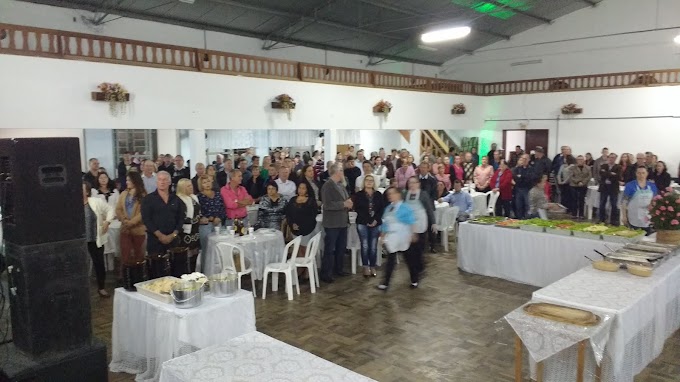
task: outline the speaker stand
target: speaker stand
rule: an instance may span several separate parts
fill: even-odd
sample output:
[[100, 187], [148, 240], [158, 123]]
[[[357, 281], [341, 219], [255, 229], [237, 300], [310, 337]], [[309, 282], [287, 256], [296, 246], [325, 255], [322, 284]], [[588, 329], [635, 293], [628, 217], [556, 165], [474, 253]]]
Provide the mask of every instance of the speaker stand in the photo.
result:
[[104, 382], [108, 381], [108, 375], [106, 347], [104, 343], [98, 339], [94, 339], [89, 346], [84, 346], [67, 351], [51, 352], [38, 356], [32, 356], [19, 350], [11, 343], [0, 346], [0, 382], [70, 382], [75, 381]]

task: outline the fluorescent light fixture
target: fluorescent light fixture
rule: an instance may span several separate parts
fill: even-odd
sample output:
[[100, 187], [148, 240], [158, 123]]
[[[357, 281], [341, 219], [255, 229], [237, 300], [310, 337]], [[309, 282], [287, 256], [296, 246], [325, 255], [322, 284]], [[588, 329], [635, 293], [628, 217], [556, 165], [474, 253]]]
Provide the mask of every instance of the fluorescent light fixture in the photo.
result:
[[425, 33], [421, 35], [422, 42], [427, 43], [434, 43], [457, 39], [462, 38], [470, 34], [472, 28], [465, 26], [463, 27], [458, 27], [443, 29]]
[[674, 41], [675, 43], [680, 45], [680, 34], [678, 35], [674, 38]]
[[418, 46], [419, 49], [430, 51], [438, 51], [438, 48], [426, 45], [420, 44]]

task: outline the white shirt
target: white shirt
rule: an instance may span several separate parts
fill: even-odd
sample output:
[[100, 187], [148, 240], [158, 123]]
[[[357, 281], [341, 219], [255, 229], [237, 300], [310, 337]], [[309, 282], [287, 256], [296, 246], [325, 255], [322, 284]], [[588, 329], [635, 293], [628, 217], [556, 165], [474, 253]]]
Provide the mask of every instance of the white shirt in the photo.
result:
[[149, 194], [157, 190], [157, 182], [155, 173], [154, 173], [149, 177], [147, 177], [143, 172], [141, 176], [142, 177], [145, 189], [148, 195]]
[[278, 187], [278, 192], [284, 199], [289, 200], [296, 195], [296, 184], [292, 181], [288, 180], [284, 183], [279, 177], [275, 181]]

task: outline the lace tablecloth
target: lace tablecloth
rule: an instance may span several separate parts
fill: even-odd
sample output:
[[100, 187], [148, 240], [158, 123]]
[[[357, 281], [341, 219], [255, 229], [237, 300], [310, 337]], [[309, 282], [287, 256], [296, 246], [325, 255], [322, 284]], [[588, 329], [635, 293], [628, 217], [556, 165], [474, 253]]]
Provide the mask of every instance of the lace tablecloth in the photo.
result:
[[220, 381], [257, 382], [271, 381], [288, 382], [369, 382], [373, 380], [320, 358], [310, 353], [286, 344], [273, 338], [258, 332], [252, 332], [233, 339], [221, 345], [213, 346], [182, 357], [163, 363], [160, 382], [216, 382]]
[[175, 357], [181, 356], [209, 346], [222, 343], [244, 334], [255, 331], [255, 316], [253, 295], [248, 291], [240, 291], [234, 296], [226, 298], [214, 298], [209, 295], [204, 295], [202, 304], [198, 308], [186, 309], [178, 309], [174, 306], [147, 297], [135, 292], [129, 292], [119, 287], [114, 294], [114, 312], [112, 328], [112, 359], [109, 367], [112, 372], [123, 372], [137, 375], [135, 380], [149, 382], [158, 380], [162, 363]]
[[543, 287], [563, 278], [591, 263], [583, 256], [586, 255], [594, 259], [600, 257], [593, 250], [606, 251], [605, 244], [615, 249], [620, 248], [622, 244], [613, 243], [576, 237], [558, 235], [467, 223], [460, 223], [458, 234], [458, 267], [467, 272], [506, 279], [511, 281]]
[[282, 232], [277, 230], [261, 229], [251, 235], [237, 236], [228, 235], [224, 230], [218, 235], [213, 232], [208, 237], [206, 257], [206, 263], [207, 267], [204, 267], [204, 272], [207, 276], [221, 272], [220, 263], [217, 254], [216, 244], [219, 242], [229, 242], [242, 246], [245, 250], [245, 259], [251, 264], [253, 271], [253, 276], [260, 281], [263, 277], [265, 266], [271, 263], [275, 263], [280, 262], [285, 244]]
[[535, 362], [540, 362], [584, 340], [588, 339], [598, 364], [601, 362], [606, 344], [609, 338], [610, 328], [612, 320], [611, 314], [595, 312], [601, 319], [600, 324], [587, 327], [562, 323], [528, 315], [524, 311], [524, 306], [534, 302], [532, 301], [507, 314], [504, 318], [512, 327], [515, 332], [520, 338]]
[[[614, 316], [609, 340], [605, 349], [603, 368], [603, 381], [630, 381], [661, 353], [665, 340], [680, 327], [680, 256], [676, 255], [659, 266], [651, 277], [645, 278], [634, 276], [622, 270], [615, 273], [603, 272], [587, 267], [547, 287], [534, 292], [533, 300], [575, 307], [587, 310], [603, 312]], [[573, 379], [575, 350], [573, 347], [546, 361], [546, 381], [561, 381]]]

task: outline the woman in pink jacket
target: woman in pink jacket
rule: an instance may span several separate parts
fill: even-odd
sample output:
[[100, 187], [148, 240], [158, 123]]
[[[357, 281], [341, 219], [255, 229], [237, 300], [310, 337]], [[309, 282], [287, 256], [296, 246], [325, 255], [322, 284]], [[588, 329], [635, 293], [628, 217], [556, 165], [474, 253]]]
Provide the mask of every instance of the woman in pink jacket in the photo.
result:
[[491, 190], [490, 184], [490, 180], [493, 174], [493, 167], [488, 164], [488, 157], [484, 156], [486, 157], [482, 157], [482, 162], [481, 166], [477, 166], [474, 171], [474, 179], [476, 190], [479, 192], [487, 192]]

